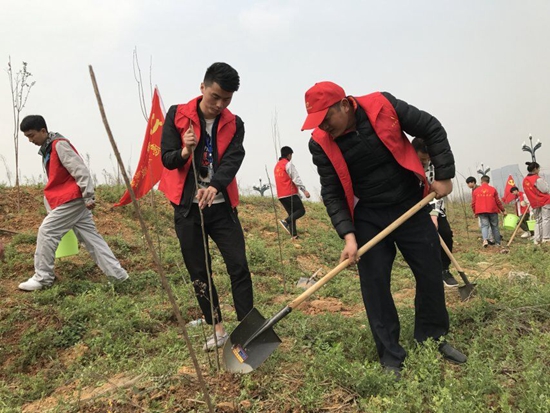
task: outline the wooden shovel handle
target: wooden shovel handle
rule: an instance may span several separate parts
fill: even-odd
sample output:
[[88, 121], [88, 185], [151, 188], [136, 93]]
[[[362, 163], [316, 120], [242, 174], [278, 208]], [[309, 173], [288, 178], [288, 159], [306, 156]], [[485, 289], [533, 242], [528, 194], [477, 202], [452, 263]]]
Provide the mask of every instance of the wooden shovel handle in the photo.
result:
[[[411, 208], [378, 234], [369, 241], [358, 250], [357, 255], [359, 257], [361, 256], [387, 236], [412, 216], [424, 207], [435, 198], [436, 194], [432, 192]], [[307, 289], [287, 306], [293, 309], [300, 305], [302, 302], [318, 290], [340, 272], [351, 264], [348, 258], [346, 259], [320, 279], [312, 286]]]
[[507, 247], [509, 247], [516, 235], [528, 212], [528, 210], [525, 210], [527, 211], [523, 214], [522, 215], [520, 220], [516, 226], [516, 227], [509, 241], [506, 246]]
[[440, 240], [441, 246], [451, 261], [453, 265], [459, 273], [463, 271], [459, 264], [456, 260], [446, 244], [440, 234], [438, 234]]

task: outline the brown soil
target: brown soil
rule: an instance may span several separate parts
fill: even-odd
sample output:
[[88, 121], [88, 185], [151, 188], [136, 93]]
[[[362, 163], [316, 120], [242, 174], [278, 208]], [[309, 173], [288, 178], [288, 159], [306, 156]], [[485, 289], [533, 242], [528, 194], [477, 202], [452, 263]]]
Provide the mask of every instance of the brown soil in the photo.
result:
[[[144, 407], [152, 400], [178, 400], [177, 412], [206, 411], [205, 401], [200, 397], [201, 391], [195, 370], [188, 366], [181, 366], [175, 376], [170, 379], [174, 384], [160, 391], [142, 375], [136, 376], [121, 374], [101, 380], [104, 384], [97, 386], [81, 386], [78, 380], [59, 387], [50, 396], [24, 406], [22, 411], [26, 413], [46, 412], [64, 401], [78, 407], [81, 412], [124, 412], [147, 411]], [[21, 190], [20, 205], [25, 214], [18, 213], [16, 189], [2, 189], [0, 200], [0, 230], [0, 241], [7, 245], [16, 234], [35, 234], [44, 216], [42, 205], [42, 189], [26, 187]], [[60, 321], [43, 314], [30, 305], [30, 296], [17, 291], [17, 284], [30, 276], [28, 263], [13, 263], [9, 274], [0, 274], [2, 278], [0, 318], [8, 314], [13, 307], [23, 306], [27, 317], [4, 339], [6, 344], [18, 343], [23, 333], [36, 324], [56, 326]], [[208, 366], [203, 366], [203, 374], [213, 394], [223, 394], [224, 400], [216, 404], [217, 411], [226, 412], [246, 411], [252, 404], [249, 400], [238, 401], [240, 393], [240, 378], [228, 373], [210, 376]], [[118, 235], [125, 239], [134, 239], [136, 230], [126, 225], [127, 219], [123, 218], [121, 210], [111, 208], [108, 204], [100, 203], [94, 213], [94, 218], [100, 233], [106, 235]], [[297, 310], [311, 316], [329, 312], [351, 317], [365, 313], [362, 304], [350, 307], [335, 298], [328, 297], [306, 300]], [[464, 263], [465, 271], [472, 280], [495, 276], [506, 276], [514, 268], [509, 264], [494, 265], [487, 262], [474, 266]], [[353, 404], [354, 395], [349, 394], [345, 389], [333, 390], [324, 396], [324, 411], [354, 411]], [[254, 221], [265, 228], [262, 232], [266, 239], [278, 240], [271, 218], [259, 213], [252, 204], [246, 211], [241, 213], [244, 218], [254, 216]], [[321, 268], [318, 279], [332, 269], [321, 264], [316, 256], [302, 255], [297, 258], [297, 264], [304, 274], [311, 275]], [[59, 351], [58, 362], [67, 367], [86, 355], [88, 348], [81, 343], [72, 348]], [[404, 288], [394, 293], [395, 301], [401, 305], [413, 306], [415, 290], [411, 281], [411, 288]], [[288, 386], [301, 386], [300, 377], [304, 377], [300, 371], [292, 372], [298, 366], [288, 366]], [[268, 401], [262, 401], [260, 409], [266, 412], [291, 412], [289, 406], [274, 405]], [[455, 290], [445, 290], [449, 307], [466, 305]], [[296, 298], [296, 290], [293, 285], [288, 294], [273, 297], [273, 304], [285, 304]], [[17, 244], [16, 251], [27, 256], [34, 254], [34, 246], [29, 244]], [[487, 256], [487, 261], [492, 261], [491, 256], [501, 252], [496, 248], [487, 248], [481, 252]], [[88, 256], [69, 257], [69, 262], [79, 265], [88, 260]], [[469, 236], [477, 236], [477, 227], [473, 218], [469, 225]], [[11, 364], [11, 358], [0, 359], [1, 367]], [[457, 236], [466, 236], [461, 228], [453, 228]], [[124, 393], [124, 403], [117, 401], [119, 393]], [[120, 256], [122, 264], [130, 270], [129, 263]], [[296, 249], [302, 249], [300, 241], [292, 243]], [[457, 241], [456, 252], [463, 248]], [[37, 370], [29, 374], [35, 374], [42, 366], [33, 366]], [[245, 225], [245, 234], [250, 231]], [[283, 342], [281, 348], [289, 344]]]

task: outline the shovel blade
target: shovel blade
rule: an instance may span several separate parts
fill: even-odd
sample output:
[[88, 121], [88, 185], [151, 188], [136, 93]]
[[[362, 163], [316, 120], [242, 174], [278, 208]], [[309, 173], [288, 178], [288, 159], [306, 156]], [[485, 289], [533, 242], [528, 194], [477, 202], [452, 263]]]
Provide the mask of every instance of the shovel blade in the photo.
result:
[[264, 362], [275, 350], [279, 345], [282, 342], [272, 328], [268, 328], [249, 343], [247, 343], [248, 339], [263, 327], [266, 321], [256, 308], [253, 308], [230, 335], [223, 348], [223, 358], [226, 370], [233, 373], [248, 373], [254, 370]]
[[466, 301], [472, 297], [473, 291], [475, 287], [475, 284], [470, 283], [459, 287], [458, 292], [459, 290], [460, 297], [462, 301]]

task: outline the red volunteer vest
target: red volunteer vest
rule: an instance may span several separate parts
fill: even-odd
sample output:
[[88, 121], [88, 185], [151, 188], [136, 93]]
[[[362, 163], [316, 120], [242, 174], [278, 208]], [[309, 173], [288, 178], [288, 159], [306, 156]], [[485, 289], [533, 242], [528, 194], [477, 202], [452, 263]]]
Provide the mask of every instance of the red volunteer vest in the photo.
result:
[[523, 188], [526, 195], [530, 203], [532, 208], [539, 208], [545, 205], [550, 204], [550, 194], [543, 193], [535, 186], [536, 182], [540, 177], [537, 173], [532, 175], [528, 175], [524, 178], [523, 183]]
[[[51, 146], [50, 158], [46, 166], [48, 181], [44, 189], [44, 195], [52, 210], [63, 204], [78, 198], [82, 198], [82, 194], [80, 189], [73, 177], [62, 164], [59, 159], [56, 149], [57, 144], [60, 140], [69, 141], [65, 139], [56, 139], [52, 141]], [[72, 149], [78, 154], [75, 148], [71, 145]]]
[[524, 206], [521, 206], [521, 202], [527, 199], [523, 192], [519, 191], [519, 193], [517, 197], [515, 197], [516, 207], [516, 212], [518, 216], [522, 216], [524, 213], [528, 211], [529, 207], [528, 205]]
[[274, 171], [276, 186], [277, 194], [278, 198], [287, 197], [298, 193], [298, 189], [286, 171], [286, 167], [290, 160], [284, 158], [279, 160], [275, 167]]
[[[182, 198], [185, 181], [192, 164], [192, 160], [190, 156], [183, 167], [172, 170], [164, 168], [160, 183], [159, 188], [173, 204], [179, 204]], [[178, 105], [174, 120], [174, 124], [182, 137], [182, 149], [183, 147], [183, 135], [191, 122], [199, 142], [201, 138], [201, 133], [200, 120], [197, 111], [197, 103], [202, 96], [194, 99], [186, 104]], [[218, 163], [222, 161], [223, 155], [234, 136], [236, 131], [236, 117], [228, 109], [224, 109], [220, 116], [216, 137], [216, 143], [218, 158]], [[232, 207], [236, 207], [239, 203], [238, 189], [235, 177], [226, 188], [230, 203]]]
[[[412, 145], [402, 130], [394, 108], [388, 100], [378, 91], [371, 94], [354, 98], [357, 102], [366, 112], [376, 134], [382, 142], [390, 151], [396, 160], [402, 167], [415, 173], [419, 180], [424, 183], [424, 197], [428, 194], [429, 188], [423, 167]], [[345, 191], [346, 199], [352, 218], [354, 211], [354, 193], [350, 174], [343, 156], [337, 144], [329, 134], [318, 128], [312, 132], [312, 137], [322, 148], [334, 167]]]
[[486, 213], [498, 213], [504, 210], [501, 202], [498, 193], [495, 188], [484, 182], [477, 188], [473, 191], [472, 196], [472, 208], [475, 215]]

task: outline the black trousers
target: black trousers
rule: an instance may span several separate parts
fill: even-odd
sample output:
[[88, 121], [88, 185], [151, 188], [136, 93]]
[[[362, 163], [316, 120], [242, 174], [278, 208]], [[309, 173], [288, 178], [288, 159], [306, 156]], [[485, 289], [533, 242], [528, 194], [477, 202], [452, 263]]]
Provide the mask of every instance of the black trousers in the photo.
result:
[[[438, 216], [438, 232], [441, 237], [451, 252], [453, 251], [453, 233], [451, 229], [450, 225], [446, 217], [447, 216]], [[448, 270], [450, 266], [451, 262], [450, 258], [448, 256], [445, 251], [441, 247], [441, 258], [442, 266], [443, 270]]]
[[285, 220], [291, 229], [291, 236], [297, 236], [296, 221], [305, 215], [305, 209], [301, 200], [298, 195], [292, 195], [292, 196], [278, 199], [285, 209], [288, 215]]
[[[232, 294], [238, 320], [242, 320], [253, 307], [253, 293], [251, 277], [246, 258], [244, 236], [241, 225], [236, 213], [232, 215], [225, 202], [207, 207], [203, 210], [205, 233], [215, 242], [223, 257], [231, 282]], [[198, 302], [207, 323], [213, 324], [208, 285], [208, 279], [199, 210], [197, 204], [193, 204], [187, 217], [183, 213], [184, 208], [178, 205], [174, 206], [175, 229], [180, 242], [181, 252], [195, 290]], [[222, 321], [217, 291], [212, 279], [212, 290], [214, 314], [216, 324]], [[211, 269], [211, 259], [207, 243], [208, 259], [208, 265]]]
[[[399, 344], [400, 326], [398, 315], [390, 289], [391, 273], [397, 246], [413, 272], [416, 282], [414, 339], [421, 342], [429, 338], [438, 339], [449, 331], [449, 319], [445, 304], [444, 290], [441, 276], [442, 270], [440, 254], [440, 244], [436, 229], [429, 215], [430, 208], [426, 207], [410, 218], [392, 233], [364, 254], [358, 264], [362, 294], [370, 326], [381, 363], [388, 366], [401, 366], [406, 357], [405, 349]], [[411, 201], [400, 205], [377, 209], [366, 208], [359, 203], [355, 210], [355, 218], [356, 236], [359, 246], [363, 245], [394, 221], [416, 202]]]

